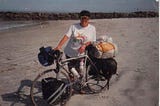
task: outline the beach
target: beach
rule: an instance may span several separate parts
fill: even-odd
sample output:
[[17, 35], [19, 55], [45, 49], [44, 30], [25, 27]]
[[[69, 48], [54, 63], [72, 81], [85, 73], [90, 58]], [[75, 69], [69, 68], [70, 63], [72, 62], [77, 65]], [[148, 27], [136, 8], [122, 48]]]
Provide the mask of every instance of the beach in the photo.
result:
[[[111, 78], [110, 89], [106, 90], [101, 93], [92, 95], [81, 95], [79, 94], [73, 95], [67, 105], [68, 106], [158, 106], [159, 98], [159, 58], [159, 33], [158, 18], [116, 18], [114, 19], [97, 19], [91, 20], [91, 24], [93, 24], [96, 28], [97, 36], [102, 35], [106, 35], [111, 36], [118, 47], [118, 54], [115, 58], [118, 64], [118, 76], [115, 75]], [[16, 27], [3, 30], [0, 30], [0, 78], [1, 82], [0, 87], [0, 106], [32, 106], [29, 95], [31, 84], [35, 77], [41, 72], [49, 68], [41, 66], [38, 60], [37, 56], [40, 47], [45, 46], [50, 46], [55, 47], [59, 41], [67, 31], [70, 25], [79, 22], [78, 20], [58, 20], [56, 21], [50, 21], [38, 22], [38, 24], [30, 25], [28, 26]], [[15, 92], [18, 90], [21, 90], [22, 94], [18, 96]]]

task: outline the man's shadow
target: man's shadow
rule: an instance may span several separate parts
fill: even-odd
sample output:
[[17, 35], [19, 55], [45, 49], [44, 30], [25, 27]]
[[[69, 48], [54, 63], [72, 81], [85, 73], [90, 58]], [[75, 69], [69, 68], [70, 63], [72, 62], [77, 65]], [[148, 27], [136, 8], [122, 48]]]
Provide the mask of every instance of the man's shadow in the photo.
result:
[[29, 89], [26, 91], [29, 91], [31, 87], [32, 83], [32, 81], [27, 79], [26, 80], [22, 80], [20, 85], [18, 89], [17, 90], [17, 91], [10, 93], [2, 94], [1, 96], [3, 101], [11, 102], [11, 105], [9, 106], [15, 106], [17, 104], [24, 104], [26, 106], [32, 106], [33, 105], [30, 98], [30, 94], [31, 93], [27, 94], [24, 89], [27, 87]]

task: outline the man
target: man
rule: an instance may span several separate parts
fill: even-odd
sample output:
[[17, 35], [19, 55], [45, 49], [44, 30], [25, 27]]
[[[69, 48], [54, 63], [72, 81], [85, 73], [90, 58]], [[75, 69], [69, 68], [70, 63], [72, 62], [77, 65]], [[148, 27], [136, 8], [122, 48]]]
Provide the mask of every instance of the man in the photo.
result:
[[75, 24], [71, 25], [68, 31], [61, 40], [58, 45], [55, 49], [58, 50], [60, 50], [65, 42], [69, 39], [69, 41], [64, 50], [65, 54], [70, 57], [78, 56], [79, 53], [83, 53], [85, 49], [85, 47], [89, 45], [92, 41], [96, 41], [96, 31], [94, 26], [90, 24], [89, 25], [90, 12], [85, 10], [84, 10], [80, 12], [80, 23]]
[[[89, 23], [90, 16], [90, 12], [86, 10], [84, 10], [80, 12], [80, 23], [78, 23], [71, 25], [68, 31], [60, 41], [55, 49], [56, 50], [60, 50], [64, 44], [68, 41], [68, 42], [65, 48], [64, 49], [64, 53], [66, 54], [66, 58], [74, 57], [84, 53], [86, 46], [87, 46], [92, 43], [90, 42], [96, 41], [96, 30], [94, 26], [90, 24]], [[80, 60], [73, 60], [72, 62], [71, 60], [69, 64], [68, 65], [70, 71], [73, 67], [78, 71], [79, 71]]]

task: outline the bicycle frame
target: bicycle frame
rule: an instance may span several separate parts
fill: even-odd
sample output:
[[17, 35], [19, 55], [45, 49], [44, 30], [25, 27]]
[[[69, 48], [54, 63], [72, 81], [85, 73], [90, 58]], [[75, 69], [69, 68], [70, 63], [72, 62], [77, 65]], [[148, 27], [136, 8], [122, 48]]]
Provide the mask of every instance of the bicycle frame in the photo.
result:
[[[84, 67], [85, 67], [83, 70], [84, 72], [84, 69], [86, 68], [87, 58], [91, 64], [91, 66], [92, 64], [97, 71], [98, 71], [97, 67], [93, 64], [92, 60], [88, 57], [87, 52], [86, 50], [85, 53], [85, 54], [74, 57], [73, 57], [66, 59], [61, 59], [63, 55], [63, 53], [62, 51], [59, 57], [56, 61], [56, 70], [55, 71], [57, 74], [58, 75], [59, 70], [60, 72], [60, 68], [63, 68], [69, 75], [69, 73], [65, 67], [63, 66], [67, 64], [64, 64], [72, 60], [76, 60], [79, 59], [84, 58]], [[56, 78], [58, 77], [57, 75]]]

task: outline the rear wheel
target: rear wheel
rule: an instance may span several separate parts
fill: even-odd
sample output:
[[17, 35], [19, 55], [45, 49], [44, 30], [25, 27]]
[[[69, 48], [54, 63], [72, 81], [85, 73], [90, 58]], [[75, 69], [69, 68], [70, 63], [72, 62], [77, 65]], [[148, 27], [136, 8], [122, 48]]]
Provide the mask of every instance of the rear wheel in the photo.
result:
[[[30, 92], [32, 103], [33, 101], [34, 106], [47, 106], [52, 105], [57, 106], [61, 106], [66, 105], [64, 104], [68, 101], [72, 94], [72, 88], [71, 86], [67, 86], [65, 89], [65, 91], [61, 94], [61, 93], [57, 95], [59, 95], [61, 96], [57, 96], [59, 97], [57, 98], [56, 99], [52, 104], [50, 104], [45, 100], [44, 100], [42, 92], [42, 79], [49, 78], [56, 78], [57, 74], [55, 73], [54, 69], [49, 69], [51, 70], [47, 70], [41, 73], [37, 76], [33, 82]], [[68, 84], [66, 85], [70, 84], [70, 81], [66, 73], [62, 71], [60, 71], [58, 75], [58, 80], [60, 80], [66, 83], [65, 84], [65, 85]], [[58, 91], [58, 88], [57, 89]]]
[[86, 78], [87, 86], [91, 91], [91, 93], [98, 93], [102, 91], [103, 89], [107, 87], [107, 81], [104, 76], [99, 73], [101, 72], [97, 72], [97, 71], [94, 66], [90, 65], [88, 65], [86, 72]]

